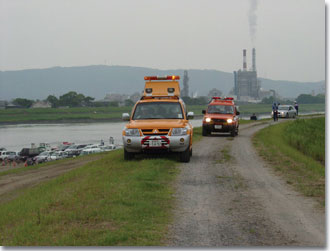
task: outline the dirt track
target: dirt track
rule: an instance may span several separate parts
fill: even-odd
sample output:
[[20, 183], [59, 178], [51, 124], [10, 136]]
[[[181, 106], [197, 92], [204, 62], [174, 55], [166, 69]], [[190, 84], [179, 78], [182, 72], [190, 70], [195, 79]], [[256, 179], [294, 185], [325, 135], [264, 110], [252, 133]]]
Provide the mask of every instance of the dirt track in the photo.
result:
[[[263, 160], [259, 158], [251, 143], [251, 136], [258, 130], [268, 125], [267, 124], [255, 126], [247, 125], [241, 127], [240, 135], [233, 140], [229, 137], [217, 136], [204, 137], [201, 141], [194, 145], [194, 154], [190, 163], [181, 165], [181, 173], [177, 181], [176, 205], [174, 219], [166, 245], [178, 247], [205, 247], [238, 246], [325, 246], [325, 214], [312, 199], [302, 197], [284, 182], [280, 177], [276, 176]], [[223, 160], [221, 151], [226, 149], [232, 157], [229, 161]]]
[[[24, 188], [34, 186], [44, 181], [49, 180], [62, 174], [70, 170], [74, 169], [83, 165], [87, 163], [103, 157], [105, 157], [101, 155], [95, 155], [87, 160], [85, 159], [76, 159], [70, 160], [64, 163], [57, 163], [37, 169], [32, 169], [29, 171], [25, 171], [21, 173], [15, 174], [11, 174], [0, 177], [0, 203], [4, 202], [10, 199], [12, 199], [19, 195]], [[10, 167], [2, 167], [3, 170], [8, 170]]]

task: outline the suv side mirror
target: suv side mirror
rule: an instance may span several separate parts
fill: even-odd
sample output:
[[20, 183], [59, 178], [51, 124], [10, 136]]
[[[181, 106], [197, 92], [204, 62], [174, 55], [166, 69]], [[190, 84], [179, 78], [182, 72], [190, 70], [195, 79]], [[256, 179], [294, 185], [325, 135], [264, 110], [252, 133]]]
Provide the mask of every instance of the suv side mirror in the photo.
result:
[[194, 117], [194, 112], [188, 112], [187, 117], [188, 120], [191, 119], [195, 118]]
[[240, 115], [240, 112], [238, 111], [236, 111], [236, 115]]
[[122, 116], [122, 120], [125, 121], [129, 121], [130, 119], [130, 117], [128, 113], [123, 113]]
[[202, 110], [202, 114], [205, 114], [206, 112], [206, 110]]

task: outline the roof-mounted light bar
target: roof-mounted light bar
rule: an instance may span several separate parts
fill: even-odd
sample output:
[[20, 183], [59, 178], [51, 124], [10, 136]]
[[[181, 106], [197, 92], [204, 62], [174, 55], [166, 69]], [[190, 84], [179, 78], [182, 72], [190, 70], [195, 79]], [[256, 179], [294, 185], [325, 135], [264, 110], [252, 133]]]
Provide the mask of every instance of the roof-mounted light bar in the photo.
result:
[[234, 98], [232, 97], [225, 97], [224, 101], [225, 100], [234, 100]]
[[176, 76], [174, 75], [172, 76], [166, 76], [162, 77], [154, 76], [146, 76], [145, 75], [144, 80], [148, 81], [147, 80], [151, 81], [152, 80], [179, 80], [180, 78], [180, 76]]
[[222, 98], [220, 97], [212, 97], [212, 99], [219, 100]]

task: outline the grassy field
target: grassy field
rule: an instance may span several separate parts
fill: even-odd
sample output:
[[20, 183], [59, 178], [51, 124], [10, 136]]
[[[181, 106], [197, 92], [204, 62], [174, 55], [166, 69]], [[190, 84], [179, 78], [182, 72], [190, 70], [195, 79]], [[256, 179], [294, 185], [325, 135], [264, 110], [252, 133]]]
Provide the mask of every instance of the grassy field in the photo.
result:
[[[22, 195], [11, 201], [0, 204], [0, 215], [5, 216], [0, 218], [0, 246], [157, 246], [162, 244], [167, 225], [171, 220], [170, 211], [173, 205], [173, 192], [172, 183], [178, 173], [176, 166], [176, 161], [174, 157], [149, 158], [130, 161], [123, 161], [123, 149], [104, 154], [104, 158], [89, 163], [80, 168], [71, 171], [52, 180], [24, 190]], [[194, 142], [201, 139], [201, 128], [194, 128]]]
[[[250, 115], [254, 113], [258, 114], [267, 113], [271, 114], [270, 113], [272, 109], [272, 105], [266, 104], [245, 104], [243, 105], [239, 105], [239, 110], [241, 114]], [[300, 104], [299, 107], [299, 112], [324, 112], [325, 110], [325, 104]], [[201, 115], [203, 109], [206, 109], [206, 106], [194, 105], [192, 106], [187, 106], [188, 110], [188, 111], [192, 111], [197, 115]]]
[[325, 147], [325, 118], [302, 119], [270, 126], [258, 132], [253, 139], [255, 145], [259, 151], [261, 156], [267, 160], [274, 168], [286, 178], [287, 182], [295, 187], [306, 196], [315, 197], [324, 207], [325, 203]]
[[[80, 108], [46, 108], [24, 109], [12, 109], [0, 110], [0, 123], [25, 123], [50, 122], [91, 121], [106, 121], [115, 120], [120, 121], [121, 119], [122, 113], [126, 112], [130, 113], [133, 107], [82, 107]], [[271, 105], [259, 104], [249, 104], [245, 105], [241, 105], [240, 110], [242, 114], [250, 115], [254, 113], [258, 114], [263, 113], [270, 113], [271, 109]], [[305, 105], [301, 104], [299, 110], [301, 112], [312, 112], [325, 111], [325, 104], [313, 104]], [[202, 115], [202, 110], [207, 108], [206, 106], [198, 105], [187, 106], [188, 111], [193, 111], [196, 116]]]

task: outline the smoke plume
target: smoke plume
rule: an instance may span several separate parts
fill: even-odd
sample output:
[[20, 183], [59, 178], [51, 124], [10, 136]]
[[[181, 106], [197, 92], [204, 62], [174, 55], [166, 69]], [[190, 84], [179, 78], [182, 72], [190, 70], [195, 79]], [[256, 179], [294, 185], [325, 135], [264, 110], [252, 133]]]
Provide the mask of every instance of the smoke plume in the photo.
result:
[[257, 16], [256, 12], [257, 10], [258, 0], [250, 0], [250, 7], [248, 15], [249, 19], [250, 35], [251, 41], [253, 46], [255, 46], [256, 35], [257, 27]]

